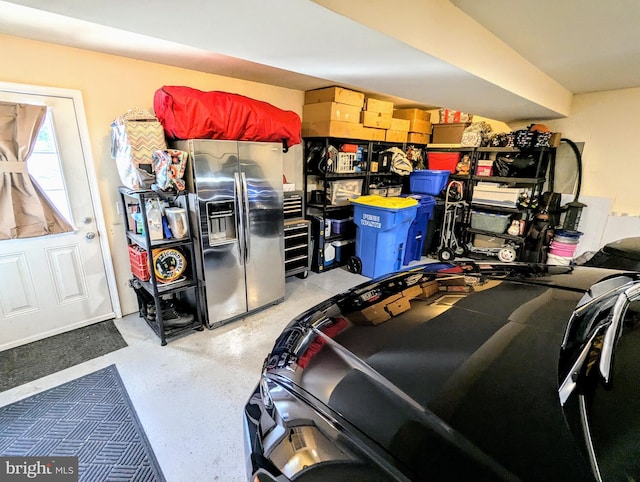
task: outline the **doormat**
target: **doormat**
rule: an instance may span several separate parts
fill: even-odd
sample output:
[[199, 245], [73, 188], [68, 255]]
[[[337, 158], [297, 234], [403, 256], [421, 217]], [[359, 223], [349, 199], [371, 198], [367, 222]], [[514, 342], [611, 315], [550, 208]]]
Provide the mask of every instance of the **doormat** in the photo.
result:
[[4, 391], [84, 362], [128, 346], [112, 320], [108, 320], [74, 330], [0, 352], [0, 391]]
[[78, 457], [78, 473], [80, 481], [94, 482], [113, 481], [165, 481], [164, 477], [115, 365], [111, 365], [103, 369], [22, 400], [0, 408], [0, 457]]

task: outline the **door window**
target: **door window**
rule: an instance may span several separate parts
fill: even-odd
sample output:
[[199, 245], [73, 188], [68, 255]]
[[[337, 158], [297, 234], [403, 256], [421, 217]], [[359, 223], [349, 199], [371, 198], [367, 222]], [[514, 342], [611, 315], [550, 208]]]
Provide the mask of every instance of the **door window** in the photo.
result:
[[27, 162], [27, 168], [29, 173], [37, 182], [50, 200], [64, 218], [71, 224], [73, 224], [68, 197], [59, 154], [58, 145], [52, 120], [52, 110], [48, 107], [46, 116], [37, 138], [36, 144], [32, 153]]

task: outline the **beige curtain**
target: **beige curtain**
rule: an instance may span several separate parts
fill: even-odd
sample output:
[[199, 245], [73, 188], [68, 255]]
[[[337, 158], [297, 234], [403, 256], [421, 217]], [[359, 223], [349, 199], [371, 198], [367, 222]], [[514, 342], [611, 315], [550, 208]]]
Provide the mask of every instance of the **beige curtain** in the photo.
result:
[[46, 107], [42, 106], [0, 102], [0, 239], [25, 238], [72, 231], [72, 227], [56, 209], [36, 181], [28, 174], [26, 162], [34, 148], [37, 136], [46, 114]]

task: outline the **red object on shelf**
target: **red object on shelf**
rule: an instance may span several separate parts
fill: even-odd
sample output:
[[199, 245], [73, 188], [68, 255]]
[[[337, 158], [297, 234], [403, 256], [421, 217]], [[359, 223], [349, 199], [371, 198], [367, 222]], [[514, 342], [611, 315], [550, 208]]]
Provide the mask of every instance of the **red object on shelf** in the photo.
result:
[[272, 104], [237, 94], [218, 91], [207, 92], [184, 86], [163, 86], [154, 93], [154, 112], [164, 128], [165, 134], [169, 139], [216, 139], [276, 142], [286, 142], [287, 147], [301, 143], [301, 120], [298, 114], [292, 111], [280, 109]]
[[131, 272], [142, 281], [146, 281], [150, 279], [150, 275], [148, 261], [148, 256], [147, 251], [136, 245], [129, 245], [129, 256]]
[[461, 152], [428, 152], [427, 158], [428, 160], [428, 168], [431, 170], [447, 170], [452, 173], [455, 173], [457, 164], [460, 160]]
[[342, 152], [357, 153], [358, 151], [358, 145], [356, 144], [342, 144], [340, 147], [340, 151]]

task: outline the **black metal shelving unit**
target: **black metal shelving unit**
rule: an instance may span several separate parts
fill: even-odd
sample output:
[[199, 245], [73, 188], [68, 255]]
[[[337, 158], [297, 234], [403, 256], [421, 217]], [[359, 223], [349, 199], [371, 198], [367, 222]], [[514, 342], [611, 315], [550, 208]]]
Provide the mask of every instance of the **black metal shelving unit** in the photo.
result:
[[[344, 260], [339, 263], [335, 262], [326, 266], [325, 259], [325, 243], [341, 240], [355, 239], [355, 229], [347, 229], [345, 234], [337, 234], [325, 235], [325, 219], [346, 219], [353, 215], [353, 207], [349, 202], [331, 203], [327, 196], [328, 182], [357, 179], [362, 179], [361, 195], [369, 194], [370, 185], [379, 183], [405, 189], [409, 176], [402, 176], [390, 171], [387, 163], [381, 158], [383, 151], [393, 147], [399, 148], [406, 152], [408, 146], [416, 144], [326, 137], [308, 137], [303, 140], [305, 144], [305, 159], [304, 192], [309, 196], [309, 178], [314, 177], [322, 184], [322, 189], [318, 189], [321, 199], [317, 200], [306, 198], [306, 217], [311, 223], [311, 243], [312, 247], [311, 256], [312, 260], [311, 269], [315, 272], [322, 272], [339, 267], [345, 264]], [[357, 172], [328, 172], [326, 166], [310, 165], [310, 153], [312, 149], [328, 149], [330, 145], [338, 149], [341, 144], [355, 144], [362, 147], [362, 155]], [[423, 144], [416, 147], [424, 148]]]
[[[464, 200], [467, 201], [467, 206], [457, 233], [462, 239], [465, 244], [471, 243], [476, 234], [499, 238], [523, 247], [526, 239], [525, 235], [512, 236], [505, 232], [495, 232], [471, 227], [471, 210], [482, 211], [500, 214], [507, 214], [515, 218], [523, 219], [527, 225], [531, 222], [534, 212], [532, 208], [478, 202], [473, 200], [474, 192], [478, 182], [485, 182], [498, 184], [525, 190], [531, 199], [539, 197], [543, 192], [544, 186], [547, 180], [547, 171], [555, 156], [555, 148], [549, 147], [520, 148], [514, 147], [466, 147], [447, 145], [427, 145], [427, 152], [459, 152], [470, 156], [470, 169], [468, 175], [451, 174], [449, 179], [461, 181], [464, 185]], [[496, 176], [498, 175], [482, 176], [475, 173], [480, 161], [497, 158], [500, 154], [512, 157], [529, 156], [533, 159], [534, 167], [530, 169], [529, 177]], [[519, 255], [520, 259], [525, 251], [521, 249]]]
[[[146, 258], [147, 271], [137, 265], [143, 271], [136, 270], [132, 261], [132, 278], [129, 283], [136, 293], [140, 315], [160, 339], [163, 346], [172, 338], [182, 335], [194, 330], [203, 331], [200, 299], [200, 289], [195, 272], [195, 251], [190, 228], [186, 237], [178, 239], [151, 240], [148, 228], [149, 224], [145, 207], [148, 200], [156, 200], [167, 203], [171, 206], [182, 206], [189, 212], [189, 198], [185, 190], [177, 193], [148, 190], [135, 190], [119, 186], [120, 195], [128, 248], [135, 247], [134, 252], [140, 253], [142, 258]], [[156, 277], [153, 258], [155, 252], [166, 248], [173, 248], [179, 250], [187, 260], [187, 265], [183, 276], [169, 283], [162, 283]], [[166, 317], [167, 303], [173, 303], [173, 309], [185, 314], [186, 321], [179, 324], [173, 322], [177, 319]], [[141, 223], [144, 228], [144, 233], [136, 233], [131, 206], [136, 206], [141, 218]]]

